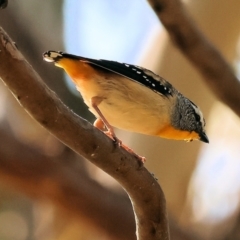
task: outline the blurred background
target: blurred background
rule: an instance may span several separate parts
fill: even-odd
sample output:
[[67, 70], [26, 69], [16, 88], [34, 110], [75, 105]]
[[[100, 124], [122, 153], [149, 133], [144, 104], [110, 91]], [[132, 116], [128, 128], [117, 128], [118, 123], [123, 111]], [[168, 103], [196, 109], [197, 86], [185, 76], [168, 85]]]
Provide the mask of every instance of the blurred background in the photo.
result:
[[[117, 130], [117, 134], [122, 141], [147, 159], [146, 166], [158, 179], [165, 193], [171, 223], [172, 239], [233, 240], [240, 239], [239, 197], [240, 193], [240, 119], [227, 107], [220, 103], [203, 83], [199, 74], [178, 50], [173, 46], [164, 29], [145, 0], [88, 0], [31, 1], [25, 0], [9, 0], [8, 8], [0, 11], [0, 24], [8, 33], [33, 67], [47, 84], [69, 108], [91, 122], [95, 121], [93, 115], [89, 113], [81, 98], [73, 85], [60, 69], [48, 64], [42, 60], [42, 53], [48, 50], [62, 50], [70, 53], [87, 57], [113, 60], [135, 64], [151, 69], [172, 83], [176, 88], [200, 107], [205, 116], [210, 144], [197, 142], [187, 143], [156, 138]], [[123, 190], [113, 179], [72, 152], [40, 126], [23, 110], [4, 85], [0, 82], [0, 240], [10, 240], [114, 239], [108, 230], [108, 225], [101, 224], [108, 215], [115, 219], [114, 214], [118, 214], [117, 209], [125, 209], [128, 213], [130, 204]], [[238, 75], [239, 65], [240, 0], [205, 0], [199, 1], [187, 0], [185, 5], [201, 29], [221, 52]], [[112, 208], [116, 208], [116, 212], [106, 213], [99, 218], [95, 211], [91, 216], [91, 221], [74, 206], [88, 195], [89, 199], [91, 194], [95, 195], [85, 209], [103, 208], [110, 204]], [[65, 187], [61, 191], [68, 192], [66, 199], [72, 198], [73, 204], [71, 209], [59, 196], [59, 180]], [[132, 212], [119, 221], [119, 225], [126, 223], [133, 217]], [[89, 189], [88, 193], [71, 197], [71, 193], [81, 192], [85, 188]], [[115, 239], [125, 238], [118, 236], [117, 223]], [[69, 186], [76, 187], [69, 190]]]

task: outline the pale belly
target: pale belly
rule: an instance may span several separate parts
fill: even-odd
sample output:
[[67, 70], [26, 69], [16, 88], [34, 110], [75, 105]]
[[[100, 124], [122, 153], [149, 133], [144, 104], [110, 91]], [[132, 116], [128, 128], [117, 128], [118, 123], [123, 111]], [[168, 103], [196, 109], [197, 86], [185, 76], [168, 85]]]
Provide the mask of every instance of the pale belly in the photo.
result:
[[98, 81], [89, 80], [86, 84], [79, 84], [77, 87], [81, 94], [90, 111], [98, 118], [98, 115], [91, 105], [91, 97], [101, 97], [103, 100], [98, 106], [101, 112], [110, 124], [115, 127], [129, 131], [141, 133], [150, 135], [154, 135], [160, 131], [169, 121], [169, 108], [165, 101], [171, 101], [165, 98], [164, 103], [161, 96], [149, 89], [139, 84], [137, 84], [127, 79], [123, 80], [113, 79], [102, 79]]

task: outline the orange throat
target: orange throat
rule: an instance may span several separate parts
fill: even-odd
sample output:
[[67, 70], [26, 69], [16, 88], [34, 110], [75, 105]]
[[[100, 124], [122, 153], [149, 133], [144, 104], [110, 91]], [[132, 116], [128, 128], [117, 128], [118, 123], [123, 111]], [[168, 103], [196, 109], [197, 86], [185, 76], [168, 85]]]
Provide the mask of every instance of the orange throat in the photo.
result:
[[158, 131], [157, 136], [158, 136], [169, 139], [178, 140], [185, 140], [189, 141], [194, 140], [199, 140], [199, 134], [194, 131], [191, 132], [182, 130], [176, 129], [173, 127], [169, 125]]

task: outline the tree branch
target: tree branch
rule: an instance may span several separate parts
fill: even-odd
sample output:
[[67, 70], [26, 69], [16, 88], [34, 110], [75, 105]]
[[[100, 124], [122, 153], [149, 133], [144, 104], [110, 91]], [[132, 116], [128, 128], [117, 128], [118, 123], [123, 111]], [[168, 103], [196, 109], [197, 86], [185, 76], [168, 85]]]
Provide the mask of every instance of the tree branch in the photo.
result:
[[205, 82], [218, 98], [227, 105], [240, 117], [240, 84], [233, 72], [231, 68], [219, 52], [204, 36], [200, 31], [189, 14], [185, 10], [180, 0], [148, 0], [157, 15], [159, 19], [165, 27], [174, 43], [190, 61], [197, 68], [204, 78]]
[[116, 193], [103, 187], [88, 176], [80, 159], [76, 154], [66, 147], [60, 156], [52, 157], [46, 156], [33, 149], [28, 146], [16, 141], [16, 139], [9, 135], [9, 129], [5, 126], [0, 128], [0, 180], [5, 183], [36, 199], [49, 199], [57, 206], [63, 209], [68, 213], [77, 218], [94, 226], [112, 239], [136, 239], [134, 232], [134, 218], [130, 203], [125, 195]]
[[28, 112], [35, 119], [61, 141], [76, 152], [81, 155], [106, 172], [118, 181], [128, 193], [133, 205], [137, 227], [137, 233], [138, 239], [169, 239], [164, 195], [159, 185], [152, 175], [143, 167], [139, 166], [139, 160], [123, 149], [118, 147], [103, 133], [95, 128], [93, 126], [70, 111], [43, 82], [17, 49], [15, 45], [3, 30], [4, 29], [0, 29], [0, 74], [1, 78], [21, 104]]
[[[85, 168], [80, 159], [82, 158], [66, 147], [64, 151], [59, 155], [49, 157], [16, 140], [10, 133], [10, 129], [2, 124], [0, 125], [0, 182], [3, 182], [5, 186], [8, 185], [29, 196], [35, 199], [47, 199], [71, 216], [75, 217], [82, 222], [89, 224], [101, 231], [111, 239], [115, 240], [124, 239], [133, 240], [137, 238], [134, 233], [135, 227], [134, 216], [130, 201], [125, 194], [114, 192], [103, 187], [86, 174]], [[182, 240], [199, 239], [195, 236], [191, 236], [188, 232], [183, 230], [170, 217], [170, 229], [171, 239], [178, 240]]]

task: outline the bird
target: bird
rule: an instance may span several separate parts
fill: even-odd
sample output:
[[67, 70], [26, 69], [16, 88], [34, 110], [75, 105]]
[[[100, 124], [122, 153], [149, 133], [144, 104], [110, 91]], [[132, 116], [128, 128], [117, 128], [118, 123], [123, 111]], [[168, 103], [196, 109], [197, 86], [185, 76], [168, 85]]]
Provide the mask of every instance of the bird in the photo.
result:
[[105, 132], [110, 138], [130, 152], [134, 152], [122, 143], [116, 136], [113, 127], [133, 132], [175, 140], [184, 140], [188, 142], [195, 140], [199, 140], [206, 143], [210, 143], [205, 131], [205, 120], [199, 107], [173, 87], [167, 80], [149, 70], [142, 67], [130, 64], [107, 60], [98, 60], [79, 56], [59, 51], [50, 51], [43, 53], [43, 60], [54, 63], [58, 67], [63, 68], [70, 77], [76, 86], [89, 110], [96, 116], [94, 126]]

